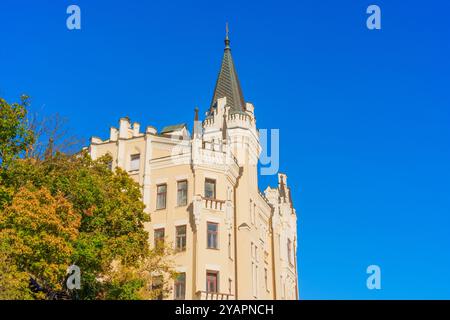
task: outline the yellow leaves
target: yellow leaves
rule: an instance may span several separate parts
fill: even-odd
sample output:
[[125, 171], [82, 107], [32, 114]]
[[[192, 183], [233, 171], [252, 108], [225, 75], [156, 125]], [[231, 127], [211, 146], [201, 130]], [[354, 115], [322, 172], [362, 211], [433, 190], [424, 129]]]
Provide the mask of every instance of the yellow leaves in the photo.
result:
[[[86, 154], [82, 153], [75, 156], [57, 154], [45, 160], [14, 160], [2, 177], [5, 187], [11, 190], [3, 203], [0, 195], [0, 206], [5, 203], [3, 210], [0, 214], [0, 244], [4, 244], [12, 258], [12, 263], [17, 267], [18, 271], [30, 274], [41, 284], [46, 284], [53, 288], [60, 288], [68, 266], [74, 263], [82, 269], [82, 289], [79, 293], [81, 299], [107, 298], [132, 299], [145, 297], [152, 272], [170, 273], [171, 266], [165, 259], [169, 254], [167, 249], [149, 253], [148, 233], [144, 228], [144, 223], [150, 220], [150, 215], [144, 212], [140, 187], [125, 171], [119, 169], [112, 173], [107, 166], [108, 159], [94, 161]], [[114, 274], [110, 274], [113, 261], [120, 261], [123, 267]]]
[[0, 300], [27, 299], [31, 299], [32, 296], [28, 289], [29, 276], [24, 272], [19, 271], [5, 251], [3, 247], [0, 250]]
[[77, 238], [81, 218], [73, 209], [71, 204], [60, 193], [53, 197], [46, 188], [37, 189], [28, 185], [19, 189], [10, 205], [6, 207], [0, 217], [0, 242], [11, 257], [20, 268], [22, 272], [27, 272], [35, 275], [56, 289], [61, 288], [60, 284], [64, 277], [66, 268], [71, 263], [70, 259], [73, 252], [72, 242]]

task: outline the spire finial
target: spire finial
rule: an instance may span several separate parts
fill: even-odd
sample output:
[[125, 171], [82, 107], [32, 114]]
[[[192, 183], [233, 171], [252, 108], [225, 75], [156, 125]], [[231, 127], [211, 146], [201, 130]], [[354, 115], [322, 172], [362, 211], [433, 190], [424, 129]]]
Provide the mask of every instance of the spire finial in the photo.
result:
[[199, 119], [198, 114], [199, 108], [196, 106], [194, 109], [195, 114], [194, 121], [198, 121]]
[[225, 45], [225, 49], [230, 49], [229, 31], [229, 26], [227, 21], [226, 23], [226, 30]]

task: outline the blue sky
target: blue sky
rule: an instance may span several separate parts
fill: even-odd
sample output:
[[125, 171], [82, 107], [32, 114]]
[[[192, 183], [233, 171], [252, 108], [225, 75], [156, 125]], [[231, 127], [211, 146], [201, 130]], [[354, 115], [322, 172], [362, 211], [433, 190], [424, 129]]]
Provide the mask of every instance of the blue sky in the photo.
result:
[[[436, 299], [450, 298], [450, 110], [450, 26], [448, 21], [449, 3], [442, 1], [263, 1], [103, 1], [1, 0], [0, 5], [0, 95], [13, 102], [23, 91], [31, 96], [33, 109], [43, 114], [59, 113], [69, 119], [69, 127], [79, 136], [87, 138], [92, 135], [107, 138], [109, 126], [115, 125], [120, 117], [127, 115], [144, 125], [156, 125], [159, 129], [168, 124], [192, 121], [195, 105], [205, 112], [209, 104], [223, 52], [224, 24], [229, 20], [232, 51], [246, 100], [254, 103], [259, 128], [280, 128], [281, 170], [287, 173], [299, 219], [299, 245], [298, 252], [301, 298], [308, 299]], [[69, 31], [66, 27], [66, 7], [71, 4], [80, 5], [82, 13], [82, 31]], [[366, 8], [371, 4], [379, 4], [382, 14], [382, 30], [372, 32], [366, 28]], [[380, 265], [382, 274], [382, 289], [374, 292], [366, 288], [366, 267], [372, 264]], [[276, 183], [276, 177], [262, 177], [260, 187]]]

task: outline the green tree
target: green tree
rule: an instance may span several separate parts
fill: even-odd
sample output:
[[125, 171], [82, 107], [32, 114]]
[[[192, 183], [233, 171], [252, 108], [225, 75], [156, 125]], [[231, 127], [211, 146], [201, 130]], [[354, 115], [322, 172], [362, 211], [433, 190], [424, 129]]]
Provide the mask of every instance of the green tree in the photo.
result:
[[[5, 208], [0, 217], [0, 248], [5, 249], [1, 254], [5, 259], [3, 263], [8, 262], [10, 271], [5, 270], [9, 276], [19, 274], [21, 281], [17, 283], [18, 288], [26, 289], [21, 293], [25, 296], [31, 295], [26, 286], [30, 276], [38, 280], [50, 289], [61, 290], [66, 271], [74, 251], [72, 244], [77, 239], [80, 222], [80, 216], [74, 212], [71, 204], [59, 192], [53, 197], [45, 187], [39, 189], [28, 185], [19, 189], [11, 204]], [[5, 286], [8, 282], [5, 277]], [[26, 278], [23, 273], [28, 274]]]
[[18, 157], [21, 153], [26, 151], [27, 147], [31, 145], [34, 141], [33, 133], [28, 124], [26, 116], [27, 116], [28, 96], [22, 95], [20, 103], [16, 103], [8, 104], [6, 100], [0, 97], [0, 168], [7, 167], [12, 160]]
[[33, 295], [29, 288], [29, 275], [25, 272], [19, 271], [15, 262], [8, 253], [10, 250], [4, 246], [8, 245], [0, 242], [0, 300], [26, 300], [33, 299]]
[[[156, 293], [150, 289], [151, 274], [158, 272], [169, 278], [173, 277], [170, 250], [150, 250], [144, 224], [151, 220], [142, 203], [140, 186], [121, 169], [111, 170], [107, 167], [111, 159], [108, 155], [93, 161], [86, 151], [70, 155], [63, 154], [49, 144], [50, 152], [45, 152], [45, 157], [32, 155], [41, 153], [33, 152], [36, 126], [30, 126], [26, 120], [28, 102], [25, 96], [21, 102], [10, 105], [0, 98], [0, 271], [0, 298], [23, 299], [45, 297], [33, 295], [28, 287], [29, 276], [35, 278], [47, 287], [57, 290], [61, 289], [67, 267], [75, 263], [81, 270], [81, 289], [78, 296], [82, 299], [144, 299], [153, 297]], [[171, 289], [165, 285], [161, 293], [166, 294]]]
[[[75, 214], [81, 218], [77, 236], [71, 242], [72, 247], [71, 262], [79, 266], [82, 272], [82, 287], [79, 294], [82, 299], [113, 298], [124, 298], [131, 299], [150, 296], [143, 288], [147, 287], [148, 281], [143, 269], [170, 274], [170, 264], [167, 258], [168, 250], [150, 251], [148, 244], [148, 234], [143, 225], [151, 219], [145, 212], [139, 185], [120, 168], [113, 172], [107, 167], [111, 159], [109, 155], [93, 161], [86, 152], [70, 156], [57, 153], [52, 157], [43, 160], [29, 159], [19, 159], [12, 162], [2, 179], [13, 191], [12, 205], [21, 189], [30, 185], [36, 188], [45, 188], [54, 197], [60, 195], [69, 202]], [[5, 210], [9, 210], [9, 205]]]

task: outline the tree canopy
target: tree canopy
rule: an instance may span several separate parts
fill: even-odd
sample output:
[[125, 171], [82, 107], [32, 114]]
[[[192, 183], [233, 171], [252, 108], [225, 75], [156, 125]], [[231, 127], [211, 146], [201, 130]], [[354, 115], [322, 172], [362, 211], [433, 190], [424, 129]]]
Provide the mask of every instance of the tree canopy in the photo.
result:
[[[0, 167], [0, 289], [0, 298], [23, 299], [44, 298], [29, 291], [28, 280], [32, 277], [48, 288], [59, 290], [63, 288], [68, 266], [75, 263], [82, 271], [82, 286], [77, 295], [82, 299], [137, 299], [153, 297], [150, 287], [151, 275], [156, 272], [172, 277], [171, 264], [167, 249], [152, 251], [148, 245], [148, 233], [143, 226], [151, 219], [144, 209], [140, 187], [127, 173], [119, 168], [112, 172], [107, 165], [112, 160], [108, 155], [94, 161], [86, 151], [71, 155], [51, 153], [43, 159], [29, 158], [23, 153], [33, 141], [33, 131], [26, 128], [26, 103], [9, 105], [1, 98], [1, 127], [8, 127], [8, 133], [2, 134], [0, 141], [0, 152], [4, 166]], [[14, 119], [7, 125], [2, 122], [9, 118]]]
[[15, 158], [19, 156], [22, 152], [26, 151], [27, 146], [31, 145], [34, 141], [34, 136], [32, 131], [28, 125], [27, 118], [28, 96], [23, 95], [19, 103], [8, 104], [5, 99], [0, 97], [0, 166], [5, 167]]

